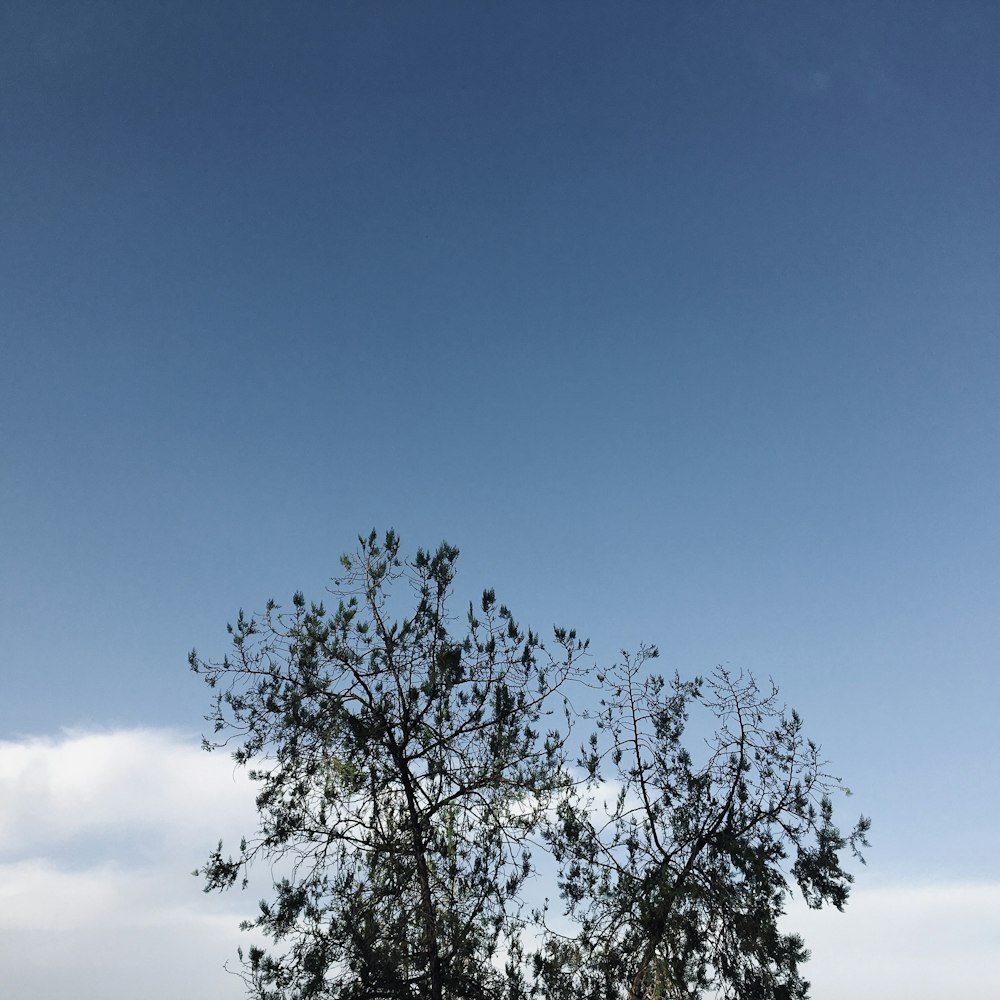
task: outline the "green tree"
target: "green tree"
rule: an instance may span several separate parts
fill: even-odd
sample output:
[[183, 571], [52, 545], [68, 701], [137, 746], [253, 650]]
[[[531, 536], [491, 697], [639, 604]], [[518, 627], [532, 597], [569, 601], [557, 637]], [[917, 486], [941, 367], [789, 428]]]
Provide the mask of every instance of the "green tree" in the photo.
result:
[[[457, 550], [447, 545], [403, 562], [394, 532], [379, 540], [374, 531], [344, 563], [333, 613], [296, 593], [289, 614], [270, 602], [261, 618], [240, 616], [231, 631], [233, 653], [221, 662], [207, 662], [192, 651], [189, 663], [216, 691], [212, 713], [217, 746], [235, 743], [234, 757], [259, 785], [260, 833], [226, 856], [221, 843], [201, 870], [208, 890], [245, 885], [253, 862], [266, 859], [280, 875], [256, 917], [243, 925], [275, 940], [276, 952], [250, 948], [242, 972], [253, 996], [261, 998], [493, 998], [516, 989], [524, 912], [519, 892], [533, 869], [527, 842], [566, 776], [562, 750], [568, 726], [541, 732], [584, 646], [571, 631], [557, 630], [555, 656], [487, 590], [477, 611], [469, 607], [464, 635], [453, 638], [448, 608]], [[410, 596], [412, 613], [395, 619], [393, 603]], [[509, 954], [507, 974], [498, 969], [503, 953]]]
[[[801, 717], [780, 705], [776, 686], [763, 691], [754, 679], [719, 669], [707, 680], [684, 681], [647, 675], [646, 662], [659, 654], [648, 646], [598, 678], [607, 691], [578, 767], [587, 775], [563, 798], [548, 837], [560, 865], [560, 892], [576, 922], [573, 936], [551, 934], [535, 963], [545, 994], [552, 998], [663, 1000], [711, 995], [744, 1000], [791, 1000], [809, 995], [798, 966], [809, 957], [799, 936], [780, 932], [778, 924], [793, 884], [813, 909], [829, 903], [842, 910], [853, 878], [840, 864], [845, 848], [860, 860], [870, 823], [864, 816], [845, 837], [833, 823], [831, 792], [848, 790], [827, 771], [818, 746], [803, 735]], [[714, 729], [698, 762], [682, 742], [692, 707], [706, 710]], [[609, 805], [595, 801], [608, 787], [617, 791]]]
[[[735, 1000], [780, 1000], [807, 996], [798, 966], [807, 957], [801, 940], [776, 928], [791, 886], [798, 886], [810, 905], [845, 905], [851, 882], [840, 855], [865, 844], [865, 818], [845, 838], [833, 823], [829, 794], [842, 786], [826, 772], [818, 747], [803, 737], [801, 721], [751, 679], [719, 671], [706, 682], [647, 676], [648, 647], [603, 674], [579, 666], [587, 645], [571, 630], [556, 628], [549, 649], [486, 590], [458, 631], [450, 607], [457, 549], [447, 545], [403, 560], [397, 535], [371, 533], [344, 563], [331, 612], [296, 593], [287, 613], [270, 601], [260, 617], [240, 615], [231, 629], [233, 651], [219, 663], [190, 655], [190, 664], [214, 690], [210, 749], [227, 746], [258, 785], [259, 830], [230, 855], [220, 842], [200, 871], [208, 891], [248, 885], [254, 863], [269, 864], [273, 892], [243, 926], [273, 941], [273, 948], [250, 947], [240, 972], [257, 1000], [486, 1000], [656, 1000], [699, 996], [711, 989]], [[681, 743], [691, 708], [705, 708], [716, 725], [698, 760]], [[548, 874], [566, 910], [559, 927], [537, 906]], [[566, 743], [581, 724], [593, 728], [577, 761], [567, 760]], [[604, 694], [599, 711], [584, 707], [596, 687]]]

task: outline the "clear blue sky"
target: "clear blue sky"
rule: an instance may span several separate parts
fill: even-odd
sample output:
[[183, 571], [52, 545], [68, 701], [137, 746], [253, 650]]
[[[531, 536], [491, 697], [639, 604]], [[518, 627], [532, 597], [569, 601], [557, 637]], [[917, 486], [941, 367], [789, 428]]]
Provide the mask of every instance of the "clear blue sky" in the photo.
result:
[[408, 545], [459, 544], [462, 592], [493, 586], [525, 622], [544, 629], [556, 620], [592, 637], [599, 662], [643, 640], [661, 645], [664, 669], [703, 673], [719, 662], [772, 674], [874, 818], [873, 872], [995, 878], [1000, 552], [1000, 8], [991, 3], [87, 3], [6, 1], [0, 14], [0, 654], [0, 738], [57, 732], [61, 726], [200, 726], [207, 693], [185, 669], [188, 649], [221, 654], [236, 608], [321, 590], [358, 532], [394, 524]]

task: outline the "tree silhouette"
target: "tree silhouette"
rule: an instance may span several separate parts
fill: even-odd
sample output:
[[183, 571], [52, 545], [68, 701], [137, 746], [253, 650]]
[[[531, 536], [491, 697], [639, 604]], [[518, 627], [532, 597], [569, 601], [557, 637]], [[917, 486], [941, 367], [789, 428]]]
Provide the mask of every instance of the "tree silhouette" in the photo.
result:
[[[700, 996], [710, 988], [740, 1000], [804, 998], [808, 988], [797, 967], [808, 956], [800, 939], [776, 928], [791, 885], [813, 906], [845, 904], [851, 883], [840, 856], [865, 844], [866, 818], [845, 838], [833, 823], [830, 794], [843, 786], [825, 771], [818, 747], [803, 737], [801, 720], [751, 678], [719, 671], [706, 681], [666, 681], [645, 671], [656, 650], [648, 646], [603, 674], [581, 666], [588, 645], [571, 630], [556, 627], [549, 647], [486, 590], [458, 632], [449, 606], [458, 550], [447, 544], [404, 560], [396, 534], [364, 536], [335, 583], [333, 611], [296, 594], [287, 613], [271, 601], [259, 617], [242, 614], [230, 628], [233, 651], [219, 663], [190, 653], [190, 665], [214, 690], [210, 749], [227, 746], [258, 785], [259, 830], [228, 854], [221, 841], [200, 870], [207, 891], [247, 886], [255, 863], [270, 865], [272, 894], [243, 925], [271, 940], [273, 948], [249, 947], [240, 972], [256, 1000], [529, 1000], [646, 1000]], [[681, 743], [692, 707], [707, 709], [716, 727], [699, 762]], [[570, 923], [555, 927], [539, 885], [550, 872]], [[567, 742], [581, 725], [592, 728], [578, 759], [570, 759]], [[596, 688], [604, 694], [599, 707], [585, 707]]]

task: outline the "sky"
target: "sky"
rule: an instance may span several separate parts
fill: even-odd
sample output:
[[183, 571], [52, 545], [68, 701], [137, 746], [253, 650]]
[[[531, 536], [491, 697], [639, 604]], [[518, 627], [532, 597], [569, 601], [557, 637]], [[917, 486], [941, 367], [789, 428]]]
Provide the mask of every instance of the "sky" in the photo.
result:
[[197, 752], [209, 693], [187, 669], [186, 653], [223, 654], [228, 620], [300, 589], [319, 598], [359, 532], [395, 526], [409, 551], [446, 539], [460, 547], [459, 596], [492, 587], [526, 625], [567, 624], [590, 638], [598, 665], [645, 641], [660, 645], [662, 670], [692, 676], [722, 664], [773, 677], [855, 794], [840, 812], [873, 816], [872, 848], [846, 915], [803, 915], [816, 1000], [911, 996], [987, 996], [985, 956], [1000, 937], [1000, 872], [995, 854], [1000, 563], [1000, 10], [992, 3], [333, 3], [7, 2], [0, 9], [0, 829], [1, 964], [24, 997], [95, 998], [241, 995], [221, 968], [254, 901], [203, 897], [190, 873], [224, 832], [253, 826], [252, 795], [225, 760]]

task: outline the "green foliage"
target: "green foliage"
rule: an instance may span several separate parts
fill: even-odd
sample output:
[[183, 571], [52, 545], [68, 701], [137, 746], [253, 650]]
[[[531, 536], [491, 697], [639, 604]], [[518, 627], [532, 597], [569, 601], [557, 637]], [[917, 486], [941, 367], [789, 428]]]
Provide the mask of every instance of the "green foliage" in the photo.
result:
[[[863, 845], [867, 819], [845, 838], [833, 823], [829, 794], [841, 786], [824, 772], [818, 748], [801, 736], [801, 721], [751, 680], [720, 672], [706, 682], [644, 676], [651, 647], [604, 674], [586, 674], [579, 664], [586, 647], [573, 630], [554, 628], [551, 650], [488, 591], [468, 610], [460, 636], [448, 611], [458, 550], [446, 544], [405, 561], [392, 531], [360, 538], [357, 554], [343, 557], [332, 613], [297, 592], [287, 613], [271, 601], [261, 616], [237, 617], [230, 656], [214, 663], [191, 653], [190, 664], [214, 690], [212, 747], [228, 746], [258, 785], [259, 830], [230, 856], [220, 843], [200, 871], [207, 891], [247, 885], [255, 862], [269, 865], [273, 890], [245, 926], [273, 942], [273, 951], [252, 946], [240, 960], [249, 992], [259, 1000], [463, 1000], [467, 998], [632, 1000], [699, 996], [710, 988], [743, 1000], [806, 996], [798, 966], [807, 956], [801, 941], [776, 929], [789, 885], [796, 884], [810, 905], [845, 905], [852, 877], [839, 865], [842, 852]], [[530, 910], [527, 887], [546, 870], [554, 870], [572, 929], [547, 927], [548, 914]], [[708, 755], [697, 764], [681, 742], [690, 708], [704, 706], [719, 722]], [[601, 711], [572, 710], [568, 695], [603, 686]], [[567, 743], [576, 725], [592, 727], [578, 760], [568, 760]], [[598, 799], [608, 787], [616, 797], [606, 808]], [[531, 849], [551, 859], [538, 869]]]
[[[809, 988], [798, 969], [808, 956], [801, 939], [778, 929], [790, 883], [796, 884], [809, 906], [845, 906], [852, 878], [840, 865], [840, 854], [848, 847], [858, 859], [870, 824], [864, 816], [845, 838], [833, 823], [830, 793], [843, 787], [827, 772], [818, 747], [802, 735], [802, 720], [779, 705], [776, 687], [763, 692], [753, 679], [719, 669], [710, 679], [687, 682], [645, 675], [645, 662], [658, 654], [651, 646], [604, 675], [608, 691], [595, 720], [597, 727], [577, 764], [587, 777], [561, 800], [557, 821], [548, 830], [550, 846], [560, 863], [560, 889], [579, 930], [570, 947], [582, 960], [567, 962], [564, 941], [538, 956], [544, 995], [554, 998], [653, 998], [698, 997], [709, 991], [731, 998], [803, 998]], [[691, 708], [705, 708], [717, 725], [698, 764], [681, 742]], [[608, 783], [619, 792], [608, 808], [596, 808], [595, 795]]]

